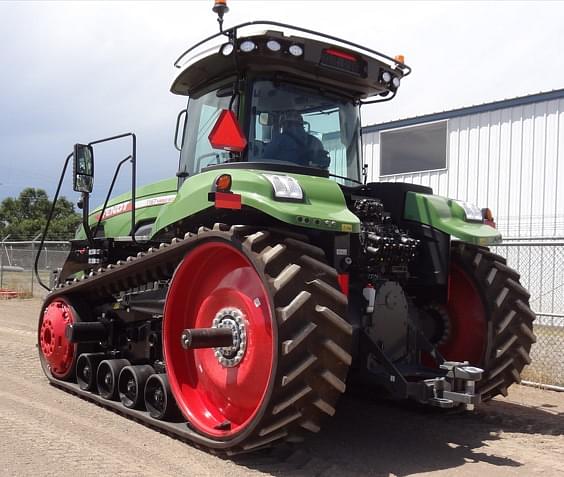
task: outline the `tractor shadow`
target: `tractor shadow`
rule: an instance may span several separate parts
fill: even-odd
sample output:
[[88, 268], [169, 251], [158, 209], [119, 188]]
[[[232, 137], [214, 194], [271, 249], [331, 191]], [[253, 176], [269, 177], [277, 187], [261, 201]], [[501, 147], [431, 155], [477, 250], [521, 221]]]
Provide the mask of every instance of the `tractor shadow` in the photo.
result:
[[[496, 444], [489, 446], [491, 442], [501, 439], [501, 433], [517, 432], [523, 434], [564, 435], [564, 413], [555, 413], [542, 409], [549, 406], [530, 407], [498, 400], [480, 405], [476, 413], [448, 411], [425, 407], [412, 403], [403, 403], [357, 396], [346, 396], [341, 401], [335, 417], [325, 425], [319, 435], [311, 437], [301, 444], [292, 444], [254, 455], [244, 455], [234, 459], [238, 464], [273, 475], [314, 475], [318, 476], [369, 475], [373, 476], [394, 474], [400, 476], [442, 470], [454, 469], [467, 463], [486, 463], [509, 471], [518, 469], [524, 463], [503, 455], [496, 455]], [[518, 443], [510, 444], [515, 446], [513, 456], [520, 455]]]

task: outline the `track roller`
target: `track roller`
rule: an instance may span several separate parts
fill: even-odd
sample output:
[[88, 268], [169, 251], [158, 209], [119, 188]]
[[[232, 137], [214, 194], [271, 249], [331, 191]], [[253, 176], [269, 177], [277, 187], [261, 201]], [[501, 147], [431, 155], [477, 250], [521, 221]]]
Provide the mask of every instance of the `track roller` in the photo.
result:
[[124, 367], [130, 365], [129, 361], [125, 359], [111, 359], [100, 362], [98, 368], [96, 381], [99, 393], [104, 398], [110, 400], [117, 400], [118, 396], [118, 380], [119, 374]]
[[171, 391], [166, 374], [153, 374], [147, 379], [144, 392], [145, 405], [147, 410], [153, 418], [161, 420], [167, 420], [179, 416], [179, 411]]
[[78, 357], [76, 368], [76, 376], [79, 387], [83, 390], [95, 392], [96, 390], [96, 382], [97, 370], [100, 363], [105, 357], [104, 353], [83, 353]]
[[147, 379], [156, 372], [151, 365], [136, 365], [134, 366], [127, 366], [123, 367], [119, 375], [118, 382], [118, 391], [120, 400], [125, 407], [132, 409], [142, 409], [144, 405], [144, 392]]

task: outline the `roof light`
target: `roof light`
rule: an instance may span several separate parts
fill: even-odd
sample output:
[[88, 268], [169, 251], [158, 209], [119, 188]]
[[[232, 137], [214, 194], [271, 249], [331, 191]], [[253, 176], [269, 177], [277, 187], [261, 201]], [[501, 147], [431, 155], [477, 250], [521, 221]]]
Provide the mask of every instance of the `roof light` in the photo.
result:
[[400, 54], [398, 56], [397, 54], [394, 58], [395, 61], [401, 63], [405, 63], [405, 60], [404, 55]]
[[222, 47], [221, 52], [224, 56], [228, 56], [233, 52], [234, 48], [234, 47], [233, 43], [227, 43]]
[[396, 76], [394, 76], [392, 82], [393, 86], [396, 88], [398, 88], [400, 85], [400, 78]]
[[326, 49], [323, 52], [329, 55], [349, 61], [356, 62], [359, 60], [353, 55], [339, 50], [331, 49]]
[[392, 77], [391, 73], [387, 72], [389, 71], [384, 71], [382, 74], [382, 79], [385, 83], [389, 83], [391, 81]]
[[281, 47], [281, 45], [278, 41], [274, 40], [269, 40], [266, 44], [267, 48], [271, 51], [276, 52], [280, 51]]
[[240, 45], [240, 50], [245, 53], [251, 52], [252, 51], [256, 48], [256, 44], [253, 41], [249, 40], [244, 40]]
[[233, 152], [240, 152], [244, 150], [247, 144], [247, 140], [242, 132], [236, 117], [233, 111], [224, 109], [219, 116], [213, 128], [208, 137], [210, 143], [214, 149], [221, 149]]
[[274, 196], [280, 199], [299, 200], [303, 200], [303, 191], [297, 180], [290, 176], [270, 174], [264, 174], [264, 177], [272, 184], [274, 191]]
[[299, 45], [295, 44], [290, 46], [288, 51], [289, 51], [290, 54], [296, 57], [302, 56], [304, 51], [303, 52], [303, 48]]

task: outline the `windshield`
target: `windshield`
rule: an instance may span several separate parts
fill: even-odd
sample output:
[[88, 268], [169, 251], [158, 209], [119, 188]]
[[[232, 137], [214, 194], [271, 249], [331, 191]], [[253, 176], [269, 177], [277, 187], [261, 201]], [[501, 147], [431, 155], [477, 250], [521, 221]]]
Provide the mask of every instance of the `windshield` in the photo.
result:
[[[320, 91], [293, 84], [262, 80], [253, 82], [250, 122], [246, 155], [240, 158], [220, 149], [214, 149], [208, 138], [222, 110], [228, 109], [231, 101], [231, 87], [211, 91], [196, 98], [190, 98], [189, 102], [180, 161], [179, 173], [189, 177], [198, 173], [207, 167], [233, 161], [267, 162], [319, 168], [328, 171], [340, 184], [351, 185], [355, 181], [360, 181], [359, 128], [359, 118], [358, 109], [352, 102], [324, 94]], [[234, 100], [233, 109], [237, 110], [238, 100]]]
[[275, 83], [273, 81], [261, 80], [254, 83], [251, 104], [251, 116], [249, 136], [248, 160], [252, 161], [284, 163], [326, 169], [331, 174], [343, 177], [335, 179], [341, 183], [351, 185], [351, 181], [344, 178], [360, 181], [359, 132], [359, 119], [358, 108], [350, 101], [342, 100], [336, 97], [323, 95], [320, 91], [288, 83]]

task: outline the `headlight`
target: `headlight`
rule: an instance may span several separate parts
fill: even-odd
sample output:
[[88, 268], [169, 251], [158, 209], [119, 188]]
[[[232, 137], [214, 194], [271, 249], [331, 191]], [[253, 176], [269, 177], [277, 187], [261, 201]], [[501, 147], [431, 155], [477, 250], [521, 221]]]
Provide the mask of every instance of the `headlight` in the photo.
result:
[[400, 78], [396, 76], [395, 76], [392, 81], [393, 86], [396, 88], [398, 88], [400, 85]]
[[392, 76], [388, 71], [384, 71], [382, 74], [382, 79], [385, 83], [389, 83], [391, 81], [392, 77]]
[[267, 178], [272, 185], [274, 190], [274, 196], [280, 199], [303, 200], [303, 191], [297, 180], [289, 176], [282, 175], [264, 174], [264, 177]]
[[463, 208], [465, 214], [466, 220], [470, 221], [483, 222], [483, 217], [481, 209], [472, 203], [460, 201], [455, 202]]

